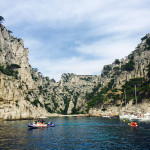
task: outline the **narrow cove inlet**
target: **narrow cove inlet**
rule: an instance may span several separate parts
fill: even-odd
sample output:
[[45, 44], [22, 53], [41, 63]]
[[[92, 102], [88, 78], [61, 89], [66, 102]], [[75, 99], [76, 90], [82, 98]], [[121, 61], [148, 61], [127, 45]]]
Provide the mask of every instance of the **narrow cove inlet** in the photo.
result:
[[55, 127], [42, 128], [34, 129], [28, 129], [28, 124], [32, 122], [32, 120], [28, 120], [6, 121], [0, 121], [0, 148], [3, 149], [19, 150], [22, 149], [36, 149], [38, 150], [53, 149], [57, 150], [62, 149], [68, 150], [73, 149], [83, 150], [84, 149], [94, 149], [92, 150], [101, 149], [145, 149], [149, 149], [150, 145], [150, 122], [138, 122], [138, 127], [132, 127], [128, 126], [129, 120], [124, 121], [117, 118], [111, 118], [89, 117], [51, 117], [44, 120], [47, 122], [51, 121], [51, 122], [55, 123]]

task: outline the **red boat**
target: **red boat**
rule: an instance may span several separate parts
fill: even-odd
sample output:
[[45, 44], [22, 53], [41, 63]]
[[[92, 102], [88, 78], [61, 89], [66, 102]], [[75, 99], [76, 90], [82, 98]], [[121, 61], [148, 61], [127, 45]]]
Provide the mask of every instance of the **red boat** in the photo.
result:
[[127, 124], [132, 127], [137, 127], [138, 126], [136, 122], [132, 122]]

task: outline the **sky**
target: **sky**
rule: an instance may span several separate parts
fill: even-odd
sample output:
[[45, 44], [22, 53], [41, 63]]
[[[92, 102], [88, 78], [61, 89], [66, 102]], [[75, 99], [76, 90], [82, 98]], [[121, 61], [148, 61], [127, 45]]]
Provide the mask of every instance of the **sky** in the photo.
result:
[[5, 20], [4, 25], [7, 29], [13, 31], [12, 35], [18, 38], [22, 38], [25, 44], [25, 48], [29, 48], [29, 62], [33, 68], [37, 68], [45, 76], [49, 76], [50, 79], [54, 78], [57, 81], [59, 81], [63, 73], [74, 73], [80, 75], [100, 75], [104, 65], [111, 64], [116, 59], [121, 59], [130, 54], [141, 41], [141, 38], [150, 32], [150, 0], [77, 0], [0, 0], [0, 16], [3, 16]]

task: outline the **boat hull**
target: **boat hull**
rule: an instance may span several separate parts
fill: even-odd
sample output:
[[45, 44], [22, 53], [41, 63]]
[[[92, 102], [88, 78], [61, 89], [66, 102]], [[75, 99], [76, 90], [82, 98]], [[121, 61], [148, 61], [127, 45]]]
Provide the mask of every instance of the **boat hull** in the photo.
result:
[[28, 127], [31, 128], [41, 128], [50, 127], [54, 127], [56, 125], [54, 124], [41, 124], [43, 125], [35, 124], [29, 124]]
[[119, 115], [119, 118], [122, 119], [130, 119], [130, 115]]
[[138, 126], [136, 122], [132, 122], [127, 124], [132, 127], [137, 127]]

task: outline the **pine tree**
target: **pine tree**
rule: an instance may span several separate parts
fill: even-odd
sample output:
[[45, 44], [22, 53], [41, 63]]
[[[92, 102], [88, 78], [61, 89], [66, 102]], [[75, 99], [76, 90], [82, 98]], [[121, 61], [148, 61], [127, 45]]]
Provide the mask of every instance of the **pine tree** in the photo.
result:
[[2, 24], [4, 20], [4, 19], [1, 15], [0, 17], [0, 24]]

